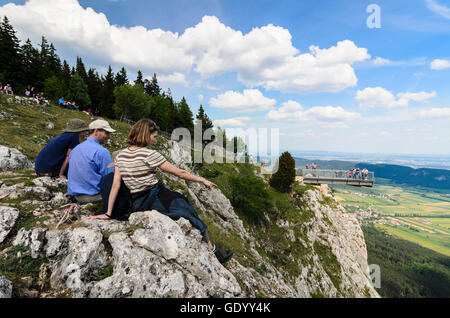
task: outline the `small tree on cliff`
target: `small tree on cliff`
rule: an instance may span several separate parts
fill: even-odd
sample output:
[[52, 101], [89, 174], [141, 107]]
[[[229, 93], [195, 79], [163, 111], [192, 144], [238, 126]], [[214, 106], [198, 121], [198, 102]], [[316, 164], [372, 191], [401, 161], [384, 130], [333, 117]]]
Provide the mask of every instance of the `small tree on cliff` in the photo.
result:
[[279, 159], [279, 167], [277, 173], [273, 174], [270, 180], [270, 185], [277, 190], [281, 192], [291, 192], [291, 185], [294, 183], [296, 174], [295, 165], [295, 161], [289, 152], [284, 152]]

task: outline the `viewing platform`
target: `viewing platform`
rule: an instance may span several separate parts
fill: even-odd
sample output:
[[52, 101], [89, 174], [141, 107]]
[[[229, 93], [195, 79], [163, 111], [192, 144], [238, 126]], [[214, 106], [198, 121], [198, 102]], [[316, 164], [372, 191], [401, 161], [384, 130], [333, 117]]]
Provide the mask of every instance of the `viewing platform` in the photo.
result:
[[354, 186], [365, 187], [373, 187], [375, 180], [373, 172], [370, 172], [365, 176], [356, 175], [352, 176], [349, 175], [349, 171], [339, 170], [331, 170], [309, 169], [297, 169], [297, 175], [303, 177], [303, 182], [306, 184], [316, 185], [325, 184], [342, 184]]

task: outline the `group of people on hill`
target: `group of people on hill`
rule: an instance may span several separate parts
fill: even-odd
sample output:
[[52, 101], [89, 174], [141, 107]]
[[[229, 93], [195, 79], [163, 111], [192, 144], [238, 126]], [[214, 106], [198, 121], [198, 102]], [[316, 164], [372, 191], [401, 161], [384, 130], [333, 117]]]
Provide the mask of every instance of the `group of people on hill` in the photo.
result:
[[0, 81], [0, 93], [3, 93], [7, 95], [13, 95], [14, 93], [10, 84], [9, 83], [6, 85], [4, 87]]
[[31, 85], [28, 85], [25, 91], [25, 96], [29, 101], [33, 101], [40, 105], [49, 106], [49, 102], [44, 96], [43, 92], [37, 92], [35, 91], [35, 87], [31, 87]]
[[360, 168], [352, 168], [348, 173], [348, 177], [354, 179], [359, 179], [366, 180], [368, 177], [368, 170], [365, 168], [361, 170]]
[[60, 107], [72, 110], [80, 110], [78, 106], [77, 106], [75, 101], [65, 101], [65, 99], [66, 98], [62, 97], [58, 100], [58, 106], [60, 106]]
[[[101, 214], [88, 218], [107, 220], [111, 219], [126, 220], [131, 212], [155, 210], [176, 220], [182, 217], [188, 220], [202, 234], [203, 240], [221, 263], [225, 263], [233, 257], [233, 251], [216, 248], [211, 242], [207, 230], [207, 226], [200, 218], [195, 209], [187, 198], [179, 193], [166, 188], [162, 182], [156, 178], [157, 169], [172, 174], [185, 180], [202, 183], [210, 191], [215, 184], [201, 177], [196, 176], [171, 164], [158, 152], [150, 147], [155, 144], [160, 129], [151, 119], [141, 119], [132, 128], [127, 139], [128, 147], [112, 154], [103, 146], [111, 137], [111, 133], [115, 132], [105, 120], [99, 119], [92, 122], [88, 125], [81, 119], [72, 119], [68, 123], [62, 134], [54, 138], [42, 149], [36, 160], [35, 169], [38, 176], [60, 177], [68, 180], [67, 190], [69, 195], [73, 197], [75, 201], [81, 204], [99, 202], [103, 202], [103, 209]], [[79, 141], [87, 135], [85, 142]]]
[[[68, 109], [73, 110], [80, 111], [80, 108], [77, 106], [75, 101], [66, 101], [64, 97], [60, 97], [60, 98], [58, 101], [58, 105], [59, 107]], [[82, 112], [83, 112], [90, 116], [100, 116], [100, 112], [97, 107], [95, 110], [90, 108], [86, 109], [88, 110], [82, 110]]]

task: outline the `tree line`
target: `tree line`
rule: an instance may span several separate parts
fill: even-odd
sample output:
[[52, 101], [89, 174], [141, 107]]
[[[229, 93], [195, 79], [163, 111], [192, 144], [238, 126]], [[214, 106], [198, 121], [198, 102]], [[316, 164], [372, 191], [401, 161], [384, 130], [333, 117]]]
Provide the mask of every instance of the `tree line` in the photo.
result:
[[[134, 82], [129, 79], [124, 66], [115, 74], [110, 64], [106, 75], [100, 75], [95, 68], [86, 68], [81, 57], [77, 57], [76, 63], [72, 68], [66, 60], [61, 62], [54, 45], [43, 36], [39, 46], [35, 48], [29, 38], [22, 45], [17, 37], [16, 32], [5, 15], [0, 24], [0, 62], [0, 82], [4, 85], [10, 83], [16, 94], [23, 95], [27, 86], [34, 87], [36, 92], [43, 92], [45, 97], [55, 103], [62, 97], [71, 101], [75, 101], [82, 111], [89, 109], [94, 113], [98, 109], [100, 116], [112, 119], [126, 119], [136, 121], [145, 117], [153, 119], [163, 131], [171, 131], [178, 127], [188, 128], [193, 135], [194, 121], [194, 116], [184, 96], [179, 102], [174, 101], [170, 89], [162, 92], [155, 73], [151, 79], [144, 79], [140, 69]], [[203, 131], [214, 126], [205, 111], [201, 104], [196, 119], [202, 121]]]

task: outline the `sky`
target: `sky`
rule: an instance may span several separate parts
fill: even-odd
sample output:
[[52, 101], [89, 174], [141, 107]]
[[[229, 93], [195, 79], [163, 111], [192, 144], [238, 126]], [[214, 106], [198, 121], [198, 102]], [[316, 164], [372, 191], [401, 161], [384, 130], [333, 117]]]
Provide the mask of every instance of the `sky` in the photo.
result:
[[116, 73], [123, 65], [127, 69], [129, 79], [134, 80], [139, 69], [149, 79], [155, 72], [162, 89], [170, 89], [175, 100], [179, 101], [184, 96], [195, 115], [201, 103], [215, 125], [227, 129], [238, 128], [279, 129], [279, 145], [281, 150], [411, 154], [450, 154], [450, 0], [306, 0], [302, 1], [284, 0], [273, 1], [259, 0], [36, 0], [8, 1], [0, 0], [0, 17], [7, 16], [23, 42], [29, 37], [36, 46], [43, 35], [54, 44], [60, 57], [74, 66], [77, 56], [81, 56], [86, 66], [95, 68], [103, 75], [110, 64]]

